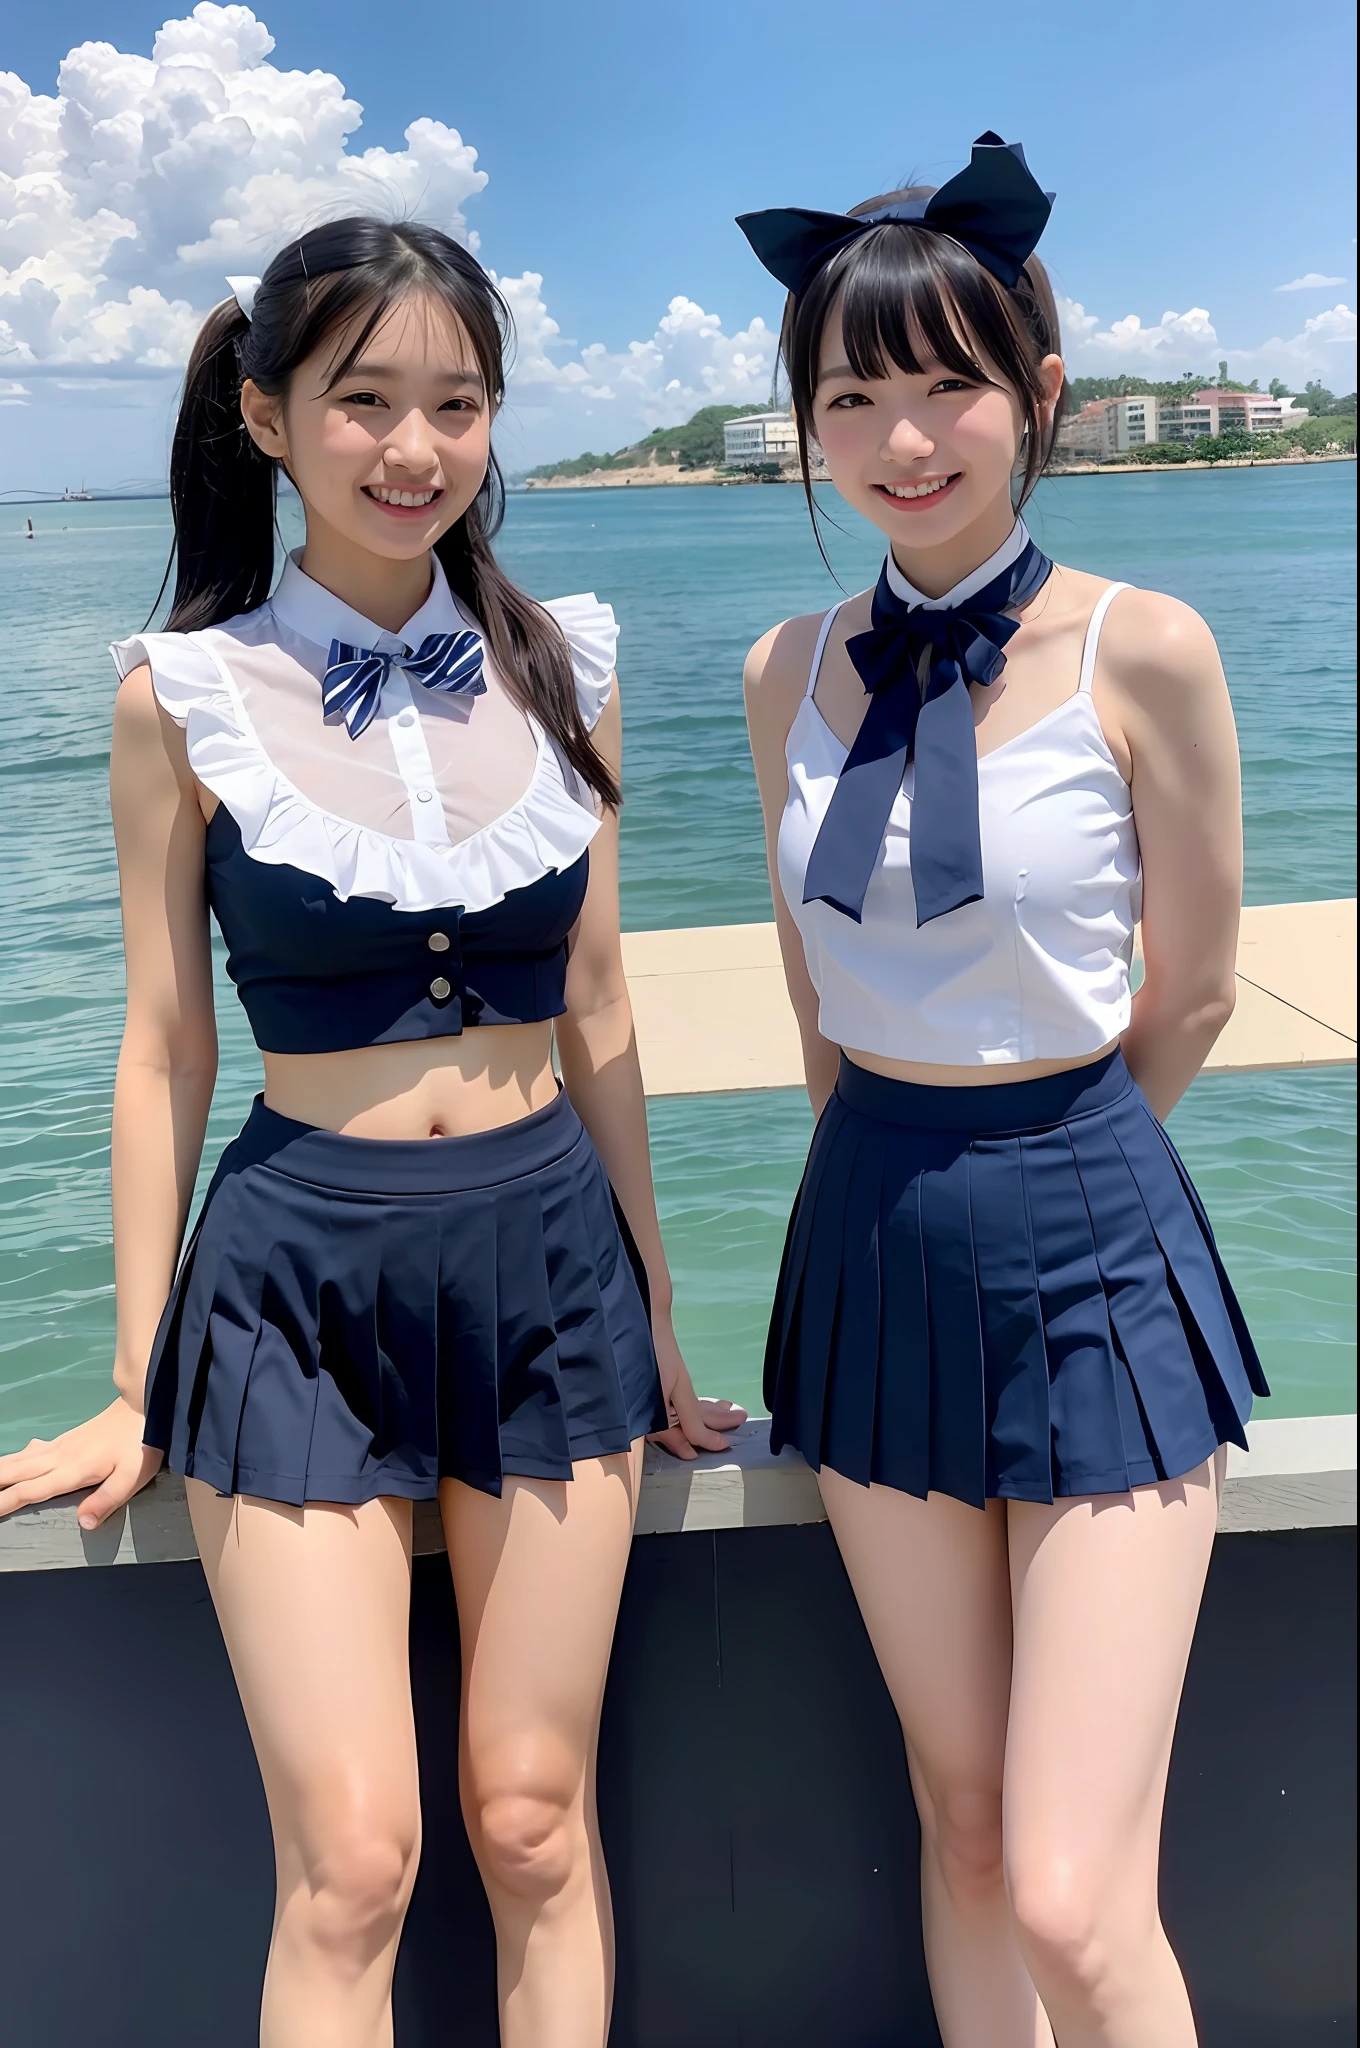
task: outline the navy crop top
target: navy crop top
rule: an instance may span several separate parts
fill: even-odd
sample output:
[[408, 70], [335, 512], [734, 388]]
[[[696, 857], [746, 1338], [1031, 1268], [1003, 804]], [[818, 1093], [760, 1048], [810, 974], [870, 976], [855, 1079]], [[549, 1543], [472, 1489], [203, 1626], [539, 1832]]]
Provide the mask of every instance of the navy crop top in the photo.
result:
[[[468, 1027], [540, 1021], [563, 1014], [568, 940], [584, 903], [597, 813], [593, 797], [537, 726], [508, 698], [483, 648], [483, 692], [450, 706], [393, 664], [383, 684], [377, 714], [356, 742], [344, 725], [323, 720], [321, 686], [331, 639], [381, 651], [415, 650], [427, 634], [472, 626], [438, 569], [429, 600], [398, 635], [384, 633], [306, 577], [292, 559], [271, 602], [226, 625], [189, 634], [151, 634], [118, 644], [113, 651], [120, 675], [147, 661], [159, 702], [184, 728], [190, 766], [218, 801], [206, 833], [207, 895], [256, 1044], [270, 1053], [318, 1053], [459, 1034]], [[592, 725], [609, 697], [617, 632], [610, 609], [584, 596], [549, 604], [568, 642], [582, 715]], [[485, 805], [499, 771], [523, 792], [487, 819], [453, 838]]]

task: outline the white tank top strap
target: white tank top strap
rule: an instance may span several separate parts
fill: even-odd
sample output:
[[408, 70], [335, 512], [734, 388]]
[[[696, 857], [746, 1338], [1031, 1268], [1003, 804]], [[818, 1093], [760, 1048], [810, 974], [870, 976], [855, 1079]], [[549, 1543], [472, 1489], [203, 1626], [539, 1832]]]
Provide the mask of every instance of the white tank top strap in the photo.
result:
[[813, 695], [818, 678], [826, 644], [835, 619], [846, 600], [842, 599], [830, 608], [824, 616], [815, 645], [805, 694], [809, 699]]
[[1116, 581], [1108, 586], [1097, 601], [1087, 628], [1083, 650], [1078, 689], [1078, 694], [1090, 695], [1092, 689], [1099, 639], [1106, 615], [1114, 598], [1130, 585]]

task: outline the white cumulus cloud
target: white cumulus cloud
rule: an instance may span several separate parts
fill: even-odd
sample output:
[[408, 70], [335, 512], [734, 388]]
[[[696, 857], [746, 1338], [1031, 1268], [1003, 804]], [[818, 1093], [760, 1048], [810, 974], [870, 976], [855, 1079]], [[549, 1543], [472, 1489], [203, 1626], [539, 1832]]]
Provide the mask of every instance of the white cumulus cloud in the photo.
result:
[[1245, 347], [1221, 338], [1207, 309], [1195, 306], [1182, 314], [1168, 310], [1157, 324], [1144, 327], [1139, 316], [1131, 313], [1105, 326], [1079, 302], [1062, 298], [1059, 307], [1066, 363], [1073, 374], [1116, 375], [1125, 370], [1159, 380], [1175, 378], [1186, 370], [1212, 375], [1219, 360], [1226, 359], [1235, 378], [1288, 374], [1297, 384], [1313, 376], [1354, 381], [1357, 316], [1344, 303], [1306, 320], [1300, 333]]
[[1315, 272], [1309, 272], [1291, 281], [1274, 287], [1276, 292], [1290, 292], [1335, 287], [1345, 282], [1343, 277], [1326, 275]]
[[363, 112], [332, 73], [282, 70], [268, 62], [274, 38], [248, 7], [201, 0], [189, 17], [163, 25], [148, 59], [93, 41], [72, 50], [60, 66], [56, 96], [37, 95], [13, 73], [0, 73], [0, 354], [19, 365], [124, 365], [154, 372], [182, 364], [203, 312], [224, 293], [223, 272], [257, 266], [298, 229], [346, 211], [416, 212], [471, 242], [462, 205], [487, 182], [472, 148], [440, 121], [417, 119], [405, 131], [406, 150], [348, 149]]

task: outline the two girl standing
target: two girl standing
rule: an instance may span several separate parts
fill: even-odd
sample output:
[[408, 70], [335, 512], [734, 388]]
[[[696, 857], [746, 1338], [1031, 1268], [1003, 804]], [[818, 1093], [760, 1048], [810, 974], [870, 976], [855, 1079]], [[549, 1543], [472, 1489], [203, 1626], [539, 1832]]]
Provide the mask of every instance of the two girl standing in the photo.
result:
[[[121, 644], [112, 772], [130, 989], [113, 1115], [118, 1399], [92, 1423], [0, 1462], [0, 1512], [83, 1485], [91, 1527], [168, 1461], [186, 1476], [196, 1534], [260, 1760], [275, 1836], [279, 1888], [261, 2031], [268, 2048], [376, 2048], [391, 2040], [391, 1968], [419, 1849], [416, 1759], [405, 1657], [412, 1499], [439, 1497], [463, 1634], [462, 1783], [465, 1815], [496, 1923], [506, 2048], [601, 2048], [608, 2029], [611, 1921], [593, 1801], [594, 1743], [645, 1435], [683, 1456], [721, 1447], [740, 1410], [696, 1400], [673, 1336], [617, 917], [619, 722], [612, 613], [590, 597], [537, 606], [493, 562], [499, 483], [488, 435], [503, 389], [504, 308], [476, 262], [435, 230], [355, 220], [312, 231], [209, 319], [191, 361], [172, 470], [179, 575], [168, 631]], [[784, 958], [819, 1123], [786, 1245], [767, 1358], [773, 1437], [809, 1457], [902, 1722], [923, 1831], [923, 1897], [932, 1988], [948, 2048], [1174, 2048], [1195, 2038], [1185, 1991], [1156, 1915], [1157, 1844], [1170, 1738], [1216, 1516], [1219, 1445], [1238, 1440], [1260, 1372], [1197, 1201], [1160, 1125], [1229, 1014], [1241, 860], [1235, 736], [1213, 640], [1185, 608], [1049, 564], [1012, 509], [1041, 474], [1063, 388], [1056, 316], [1033, 248], [1048, 210], [1019, 153], [989, 135], [943, 191], [897, 193], [846, 216], [781, 212], [742, 223], [790, 297], [783, 343], [802, 443], [890, 543], [877, 591], [766, 635], [747, 663], [747, 697]], [[206, 912], [211, 905], [265, 1065], [265, 1090], [218, 1170], [176, 1273], [215, 1069]], [[303, 497], [307, 543], [272, 590], [274, 484], [282, 466]], [[1146, 978], [1131, 1001], [1128, 976], [1141, 894]]]

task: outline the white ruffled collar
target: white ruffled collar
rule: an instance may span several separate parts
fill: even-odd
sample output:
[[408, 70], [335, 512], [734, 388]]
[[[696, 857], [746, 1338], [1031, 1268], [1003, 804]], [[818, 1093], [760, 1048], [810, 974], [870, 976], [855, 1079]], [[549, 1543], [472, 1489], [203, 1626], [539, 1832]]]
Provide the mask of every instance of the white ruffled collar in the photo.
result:
[[302, 548], [289, 553], [268, 606], [279, 623], [301, 637], [327, 650], [334, 639], [355, 647], [393, 653], [414, 651], [428, 634], [451, 632], [467, 626], [480, 630], [465, 613], [449, 587], [442, 563], [432, 554], [432, 582], [427, 598], [397, 634], [364, 617], [301, 568]]
[[898, 598], [911, 605], [934, 609], [947, 609], [963, 603], [1012, 564], [1028, 545], [1030, 538], [1023, 519], [1018, 517], [1005, 542], [982, 564], [940, 597], [931, 597], [920, 591], [909, 581], [889, 551], [885, 566], [889, 587]]
[[[246, 854], [265, 864], [295, 867], [328, 882], [339, 899], [370, 897], [414, 913], [460, 906], [467, 914], [490, 908], [511, 892], [573, 864], [587, 848], [600, 823], [592, 793], [531, 718], [539, 753], [530, 787], [508, 811], [462, 841], [447, 844], [401, 839], [338, 816], [299, 790], [271, 759], [254, 726], [230, 669], [234, 637], [263, 614], [319, 646], [341, 636], [340, 623], [360, 628], [353, 643], [375, 646], [377, 629], [290, 563], [272, 600], [257, 613], [194, 633], [143, 633], [111, 648], [120, 677], [146, 662], [161, 706], [185, 731], [188, 761], [199, 782], [220, 800], [236, 822]], [[589, 593], [544, 602], [567, 640], [582, 722], [593, 728], [610, 696], [618, 630], [612, 609]], [[447, 611], [430, 613], [432, 605], [457, 606], [437, 564], [434, 587], [405, 632], [446, 630]]]

